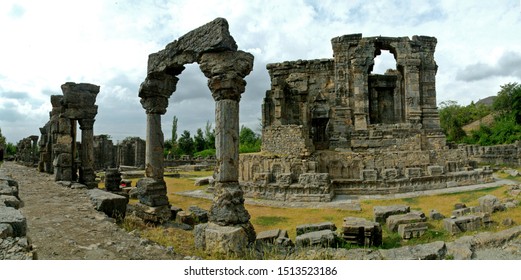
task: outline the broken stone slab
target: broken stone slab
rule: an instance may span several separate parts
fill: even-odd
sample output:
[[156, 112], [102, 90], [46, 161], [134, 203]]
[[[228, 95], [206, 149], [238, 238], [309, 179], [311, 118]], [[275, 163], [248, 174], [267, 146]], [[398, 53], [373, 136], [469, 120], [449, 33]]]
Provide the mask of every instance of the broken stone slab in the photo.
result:
[[25, 237], [27, 230], [27, 223], [26, 219], [19, 210], [11, 207], [1, 206], [0, 204], [0, 224], [6, 224], [11, 226], [13, 231], [13, 237]]
[[498, 198], [492, 195], [486, 195], [484, 196], [479, 198], [478, 201], [481, 208], [483, 212], [488, 213], [493, 213], [499, 211], [504, 211], [506, 207], [502, 204]]
[[197, 224], [195, 221], [193, 213], [192, 213], [189, 211], [181, 211], [177, 212], [175, 219], [176, 222], [189, 225], [193, 227], [193, 226]]
[[312, 232], [318, 231], [325, 230], [327, 229], [332, 231], [336, 231], [337, 227], [334, 223], [327, 221], [329, 222], [324, 222], [316, 224], [310, 224], [298, 225], [296, 228], [296, 232], [297, 236], [307, 233]]
[[180, 213], [178, 212], [183, 211], [183, 209], [179, 207], [175, 206], [171, 206], [170, 208], [171, 212], [171, 219], [174, 220], [176, 219], [177, 213]]
[[466, 204], [462, 203], [457, 203], [454, 205], [454, 209], [456, 210], [460, 209], [467, 208]]
[[446, 243], [447, 250], [446, 257], [451, 257], [455, 260], [471, 260], [475, 255], [473, 247], [473, 243], [472, 241], [474, 237], [472, 236], [464, 236], [459, 238], [452, 242]]
[[445, 216], [436, 210], [434, 209], [430, 211], [429, 218], [433, 220], [441, 220], [445, 218]]
[[361, 246], [380, 246], [382, 243], [382, 229], [379, 223], [370, 221], [363, 218], [353, 217], [346, 217], [343, 224], [342, 229], [342, 236], [344, 240], [351, 244], [355, 244]]
[[19, 199], [12, 195], [0, 195], [0, 205], [4, 205], [7, 207], [11, 207], [17, 209], [18, 209], [23, 206], [23, 204]]
[[516, 177], [520, 175], [519, 171], [514, 169], [508, 169], [504, 171], [504, 172], [513, 177]]
[[289, 238], [288, 234], [286, 230], [276, 229], [272, 230], [270, 230], [261, 232], [257, 234], [256, 241], [259, 242], [266, 244], [274, 244], [284, 246], [291, 246], [292, 244], [291, 240]]
[[379, 223], [381, 224], [385, 224], [388, 217], [392, 215], [403, 214], [410, 212], [410, 207], [406, 205], [392, 205], [388, 206], [376, 206], [373, 208], [374, 216], [374, 221]]
[[426, 218], [423, 212], [417, 211], [412, 211], [406, 214], [392, 215], [387, 218], [387, 225], [389, 230], [393, 232], [397, 232], [399, 224], [408, 224], [412, 223], [425, 222]]
[[398, 233], [401, 237], [403, 239], [409, 239], [421, 237], [428, 229], [428, 223], [424, 222], [416, 222], [418, 223], [399, 224], [398, 227]]
[[86, 192], [94, 205], [96, 210], [103, 212], [108, 216], [112, 218], [121, 219], [125, 218], [127, 204], [129, 199], [123, 196], [119, 195], [99, 189], [91, 189]]
[[477, 248], [490, 247], [494, 246], [495, 247], [500, 247], [507, 243], [508, 241], [512, 240], [521, 236], [521, 226], [517, 226], [498, 232], [494, 233], [488, 232], [479, 233], [472, 238], [472, 244]]
[[304, 247], [318, 246], [323, 247], [334, 247], [336, 244], [336, 236], [335, 232], [329, 229], [324, 230], [308, 232], [304, 234], [296, 236], [295, 246]]
[[446, 242], [440, 241], [430, 243], [417, 245], [415, 246], [406, 246], [392, 249], [384, 250], [379, 250], [381, 255], [384, 260], [441, 260], [445, 258], [447, 250], [445, 243]]
[[77, 182], [73, 183], [70, 186], [71, 189], [85, 189], [89, 188], [88, 186], [80, 183], [75, 183]]
[[471, 231], [475, 231], [481, 228], [483, 218], [479, 216], [475, 215], [467, 215], [460, 217], [452, 218], [448, 218], [443, 220], [445, 230], [449, 232], [450, 234], [454, 235], [463, 232]]
[[207, 176], [209, 177], [196, 178], [195, 183], [194, 181], [194, 186], [202, 186], [207, 185], [213, 183], [214, 179], [213, 176]]

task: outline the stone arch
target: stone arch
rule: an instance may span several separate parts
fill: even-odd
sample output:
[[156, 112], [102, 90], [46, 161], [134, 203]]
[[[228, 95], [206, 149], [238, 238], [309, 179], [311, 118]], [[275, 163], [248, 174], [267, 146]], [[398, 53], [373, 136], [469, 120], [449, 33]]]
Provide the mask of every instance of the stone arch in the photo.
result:
[[176, 89], [179, 74], [185, 69], [184, 65], [196, 62], [208, 80], [208, 86], [215, 102], [216, 158], [214, 201], [210, 210], [209, 220], [217, 226], [227, 226], [242, 225], [250, 242], [255, 241], [255, 233], [249, 221], [250, 216], [244, 207], [243, 193], [238, 183], [239, 109], [239, 102], [246, 85], [244, 77], [250, 73], [253, 67], [253, 55], [239, 50], [235, 41], [229, 32], [227, 20], [218, 18], [169, 43], [163, 50], [149, 55], [147, 75], [139, 90], [140, 101], [147, 114], [146, 164], [145, 171], [146, 178], [137, 183], [140, 192], [139, 201], [146, 208], [152, 207], [158, 213], [164, 213], [164, 216], [159, 215], [158, 220], [167, 220], [169, 216], [168, 198], [166, 196], [166, 184], [163, 178], [163, 146], [164, 138], [161, 126], [161, 115], [165, 114], [169, 98]]

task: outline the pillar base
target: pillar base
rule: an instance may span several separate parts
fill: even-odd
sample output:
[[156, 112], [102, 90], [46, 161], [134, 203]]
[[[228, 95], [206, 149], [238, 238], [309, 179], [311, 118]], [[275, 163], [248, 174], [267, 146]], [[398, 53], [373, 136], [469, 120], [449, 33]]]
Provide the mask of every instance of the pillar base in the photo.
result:
[[153, 207], [139, 203], [132, 205], [134, 214], [146, 222], [150, 222], [154, 223], [159, 224], [169, 221], [171, 217], [171, 213], [170, 206], [168, 205]]
[[195, 247], [204, 251], [209, 254], [220, 255], [235, 257], [244, 257], [247, 253], [249, 244], [253, 243], [257, 237], [254, 229], [250, 222], [242, 224], [227, 226], [222, 226], [211, 222], [209, 223], [196, 225], [194, 229]]
[[250, 216], [244, 206], [243, 192], [238, 182], [215, 182], [214, 187], [214, 197], [210, 212], [209, 218], [211, 222], [218, 224], [222, 226], [241, 224], [245, 224], [249, 222]]
[[137, 190], [139, 202], [143, 204], [151, 207], [168, 206], [169, 204], [167, 195], [167, 191], [166, 184], [163, 180], [159, 180], [151, 178], [142, 178], [137, 183]]

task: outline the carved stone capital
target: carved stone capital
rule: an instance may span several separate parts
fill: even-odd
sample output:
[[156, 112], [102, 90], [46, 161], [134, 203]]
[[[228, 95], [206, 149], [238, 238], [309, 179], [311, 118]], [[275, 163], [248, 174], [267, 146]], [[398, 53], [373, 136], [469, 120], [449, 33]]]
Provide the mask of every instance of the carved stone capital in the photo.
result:
[[92, 130], [94, 125], [95, 119], [79, 119], [78, 122], [80, 125], [80, 129], [83, 130]]
[[141, 103], [143, 108], [146, 110], [146, 114], [158, 114], [162, 115], [166, 113], [166, 109], [168, 106], [168, 98], [163, 96], [153, 96], [151, 97], [141, 98], [140, 103]]
[[250, 73], [253, 67], [253, 55], [242, 51], [227, 51], [229, 52], [209, 53], [204, 53], [199, 61], [200, 69], [209, 80], [208, 85], [212, 93], [214, 100], [217, 101], [225, 99], [240, 100], [240, 95], [244, 92], [246, 84], [244, 77]]

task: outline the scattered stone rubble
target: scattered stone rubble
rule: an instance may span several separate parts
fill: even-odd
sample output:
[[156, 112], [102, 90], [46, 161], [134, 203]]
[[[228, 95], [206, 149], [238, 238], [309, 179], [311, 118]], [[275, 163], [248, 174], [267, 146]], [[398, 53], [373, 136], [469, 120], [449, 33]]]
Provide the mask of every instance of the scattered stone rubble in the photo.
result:
[[27, 236], [27, 220], [18, 208], [22, 206], [18, 192], [18, 183], [10, 178], [0, 174], [0, 260], [29, 260], [36, 259], [36, 253], [33, 249]]

